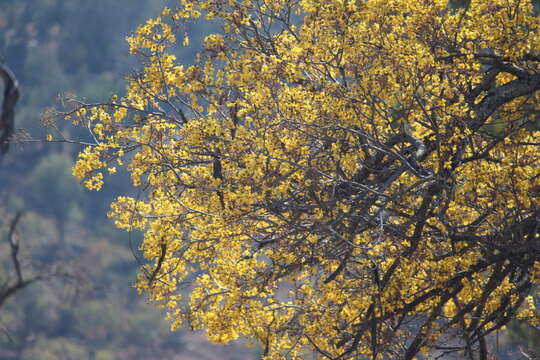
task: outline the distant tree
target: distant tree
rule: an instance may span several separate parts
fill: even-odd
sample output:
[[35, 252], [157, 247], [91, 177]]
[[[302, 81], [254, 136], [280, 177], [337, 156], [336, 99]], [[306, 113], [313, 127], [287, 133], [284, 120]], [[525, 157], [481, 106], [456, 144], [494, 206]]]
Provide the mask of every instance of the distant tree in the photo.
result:
[[32, 189], [32, 193], [28, 195], [31, 207], [44, 213], [55, 220], [56, 226], [58, 230], [60, 242], [64, 242], [66, 235], [66, 225], [72, 222], [77, 213], [82, 196], [82, 192], [76, 181], [71, 175], [70, 169], [73, 162], [70, 155], [59, 153], [52, 153], [47, 156], [44, 156], [35, 167], [27, 180], [27, 188]]
[[[180, 9], [165, 9], [161, 16], [139, 27], [129, 41], [132, 53], [140, 55], [143, 68], [128, 78], [127, 96], [96, 105], [79, 102], [61, 116], [89, 126], [94, 142], [81, 152], [73, 173], [90, 189], [100, 189], [105, 174], [125, 162], [140, 196], [117, 198], [110, 213], [119, 228], [144, 230], [145, 237], [141, 249], [149, 263], [144, 265], [136, 287], [166, 309], [173, 325], [205, 330], [212, 341], [224, 343], [243, 335], [260, 341], [267, 359], [300, 359], [310, 350], [327, 359], [404, 359], [462, 351], [466, 359], [488, 359], [486, 336], [518, 317], [537, 325], [539, 317], [533, 302], [540, 280], [540, 136], [537, 126], [540, 114], [540, 24], [530, 1], [502, 0], [465, 2], [392, 0], [342, 1], [183, 0]], [[224, 33], [207, 36], [196, 66], [181, 66], [172, 54], [178, 33], [182, 34], [186, 22], [202, 18], [219, 20]]]

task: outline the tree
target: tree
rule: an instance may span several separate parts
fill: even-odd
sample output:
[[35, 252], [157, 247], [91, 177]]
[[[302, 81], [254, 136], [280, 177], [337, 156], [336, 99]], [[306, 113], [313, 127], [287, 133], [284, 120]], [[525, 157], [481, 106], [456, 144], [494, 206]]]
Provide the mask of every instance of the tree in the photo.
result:
[[[131, 52], [140, 56], [142, 68], [127, 78], [127, 95], [99, 105], [73, 101], [73, 107], [58, 115], [88, 125], [93, 141], [80, 154], [73, 172], [89, 189], [100, 189], [106, 167], [111, 174], [125, 161], [140, 195], [116, 198], [110, 213], [118, 227], [145, 232], [141, 249], [146, 260], [137, 283], [138, 290], [166, 308], [174, 329], [182, 325], [204, 330], [214, 342], [227, 342], [242, 335], [262, 343], [266, 359], [303, 358], [310, 350], [327, 359], [404, 359], [462, 351], [466, 359], [488, 359], [486, 336], [518, 317], [537, 325], [539, 317], [533, 303], [540, 279], [540, 135], [538, 131], [540, 94], [540, 28], [531, 2], [512, 0], [475, 1], [451, 8], [445, 0], [430, 1], [184, 0], [178, 9], [165, 9], [160, 16], [145, 23], [128, 39]], [[186, 24], [200, 18], [221, 23], [224, 32], [207, 36], [196, 66], [179, 66], [173, 53], [178, 36], [187, 44]]]
[[45, 211], [55, 222], [60, 242], [65, 246], [66, 234], [66, 228], [78, 211], [78, 204], [81, 202], [82, 192], [74, 178], [70, 176], [70, 168], [72, 164], [72, 159], [68, 154], [53, 153], [42, 158], [31, 173], [28, 180], [28, 186], [34, 192], [28, 196], [33, 209]]

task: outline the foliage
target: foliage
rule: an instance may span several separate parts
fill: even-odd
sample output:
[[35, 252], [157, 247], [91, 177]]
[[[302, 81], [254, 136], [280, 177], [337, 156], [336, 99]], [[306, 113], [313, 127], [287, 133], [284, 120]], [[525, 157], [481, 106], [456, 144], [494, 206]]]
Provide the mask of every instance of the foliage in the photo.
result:
[[[464, 351], [466, 356], [488, 358], [485, 337], [518, 316], [536, 325], [539, 318], [532, 301], [540, 280], [540, 160], [538, 122], [540, 95], [540, 28], [530, 1], [473, 1], [462, 7], [449, 7], [446, 1], [333, 1], [183, 0], [179, 9], [165, 9], [160, 17], [145, 22], [129, 40], [131, 52], [140, 55], [142, 70], [128, 78], [127, 95], [97, 106], [79, 103], [61, 116], [90, 123], [96, 142], [81, 152], [73, 173], [90, 189], [100, 189], [106, 175], [124, 162], [144, 196], [117, 198], [110, 213], [119, 228], [144, 230], [143, 254], [148, 261], [138, 278], [138, 289], [166, 308], [173, 327], [204, 328], [212, 341], [224, 343], [243, 335], [261, 342], [267, 359], [302, 358], [308, 350], [316, 350], [321, 358], [339, 359], [363, 357], [412, 359], [420, 353]], [[224, 32], [207, 36], [196, 66], [180, 66], [171, 51], [183, 23], [202, 18], [220, 21]], [[191, 292], [182, 295], [187, 283]]]
[[[69, 218], [74, 216], [77, 212], [78, 208], [77, 204], [81, 199], [81, 192], [76, 181], [69, 177], [69, 170], [72, 163], [70, 155], [59, 153], [53, 153], [43, 157], [33, 170], [30, 176], [28, 187], [34, 190], [28, 197], [30, 205], [33, 209], [40, 211], [45, 211], [56, 220], [61, 239], [64, 239], [65, 225], [69, 223]], [[49, 194], [45, 197], [43, 194]]]

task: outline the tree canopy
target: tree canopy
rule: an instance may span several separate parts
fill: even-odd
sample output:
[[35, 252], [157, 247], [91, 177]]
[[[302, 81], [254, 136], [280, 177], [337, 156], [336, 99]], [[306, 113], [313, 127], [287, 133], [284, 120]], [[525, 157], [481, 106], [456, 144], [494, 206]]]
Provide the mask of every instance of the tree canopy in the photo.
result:
[[[93, 140], [80, 154], [73, 172], [89, 189], [99, 189], [105, 178], [125, 162], [140, 196], [117, 198], [109, 211], [118, 227], [145, 232], [141, 249], [147, 262], [142, 268], [136, 288], [166, 309], [173, 328], [205, 329], [209, 339], [222, 343], [244, 336], [260, 342], [268, 359], [301, 359], [311, 350], [327, 359], [412, 359], [420, 354], [462, 352], [468, 358], [487, 358], [486, 336], [518, 317], [537, 325], [539, 318], [534, 302], [540, 280], [540, 105], [540, 24], [530, 1], [507, 0], [473, 1], [461, 5], [443, 0], [326, 0], [183, 0], [177, 9], [164, 9], [161, 16], [144, 23], [128, 40], [131, 52], [139, 56], [142, 67], [127, 78], [127, 95], [96, 105], [72, 100], [73, 107], [59, 115], [89, 126]], [[186, 25], [201, 20], [217, 22], [224, 31], [207, 36], [195, 65], [183, 66], [174, 55], [177, 40], [187, 45]]]

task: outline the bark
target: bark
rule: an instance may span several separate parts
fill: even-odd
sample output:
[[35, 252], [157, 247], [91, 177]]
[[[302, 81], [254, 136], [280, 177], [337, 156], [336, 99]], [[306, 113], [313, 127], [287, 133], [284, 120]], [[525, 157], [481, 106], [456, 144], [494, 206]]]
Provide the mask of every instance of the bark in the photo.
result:
[[14, 131], [15, 113], [15, 106], [20, 96], [19, 85], [15, 76], [8, 66], [0, 63], [0, 75], [4, 83], [4, 89], [3, 100], [0, 115], [0, 154], [3, 154], [7, 152], [9, 148], [9, 141]]

